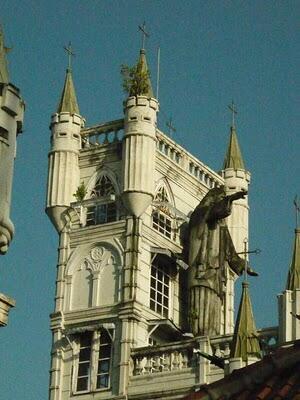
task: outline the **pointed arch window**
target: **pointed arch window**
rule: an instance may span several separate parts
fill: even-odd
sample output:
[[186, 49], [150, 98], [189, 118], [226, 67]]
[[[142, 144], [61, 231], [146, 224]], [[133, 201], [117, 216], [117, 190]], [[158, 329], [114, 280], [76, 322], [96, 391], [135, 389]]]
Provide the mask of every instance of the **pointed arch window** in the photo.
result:
[[91, 193], [91, 198], [97, 201], [95, 205], [87, 207], [86, 224], [87, 226], [92, 225], [103, 224], [115, 221], [117, 220], [117, 214], [116, 193], [115, 188], [110, 178], [106, 175], [101, 175], [97, 180], [94, 188]]
[[165, 236], [170, 239], [174, 239], [172, 223], [172, 219], [171, 214], [169, 208], [170, 203], [168, 194], [166, 188], [162, 185], [157, 192], [154, 201], [155, 208], [152, 213], [152, 224], [153, 228]]

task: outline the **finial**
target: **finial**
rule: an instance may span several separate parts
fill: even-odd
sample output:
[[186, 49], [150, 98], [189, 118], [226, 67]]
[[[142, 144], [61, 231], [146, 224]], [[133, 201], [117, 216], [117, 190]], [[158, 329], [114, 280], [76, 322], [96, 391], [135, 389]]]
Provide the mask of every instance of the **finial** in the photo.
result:
[[175, 134], [176, 130], [176, 129], [172, 123], [172, 117], [170, 117], [168, 121], [167, 120], [166, 125], [169, 129], [169, 136], [172, 137], [172, 132], [174, 132]]
[[72, 57], [75, 57], [75, 53], [72, 50], [71, 42], [69, 42], [68, 47], [66, 46], [64, 46], [64, 50], [67, 52], [68, 56], [68, 70], [71, 71], [71, 67]]
[[6, 55], [11, 49], [11, 48], [6, 47], [4, 43], [4, 34], [2, 25], [0, 23], [0, 83], [6, 83], [6, 85], [9, 81], [9, 75], [7, 62]]
[[298, 228], [299, 220], [300, 207], [300, 203], [298, 202], [298, 198], [296, 194], [293, 204], [294, 203], [295, 208], [296, 222], [296, 229]]
[[143, 25], [139, 25], [139, 29], [142, 33], [142, 49], [145, 49], [145, 44], [146, 36], [148, 39], [150, 35], [146, 32], [146, 25], [144, 20]]
[[234, 129], [235, 125], [235, 115], [237, 115], [237, 112], [236, 107], [232, 99], [232, 103], [229, 105], [228, 106], [229, 109], [232, 113], [232, 126]]

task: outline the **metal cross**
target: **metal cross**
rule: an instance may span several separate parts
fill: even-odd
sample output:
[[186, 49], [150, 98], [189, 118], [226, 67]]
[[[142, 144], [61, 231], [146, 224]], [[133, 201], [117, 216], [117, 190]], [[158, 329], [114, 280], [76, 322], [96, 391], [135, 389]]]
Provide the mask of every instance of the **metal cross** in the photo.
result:
[[295, 208], [296, 218], [296, 228], [298, 228], [299, 219], [300, 207], [300, 202], [299, 204], [297, 196], [296, 194], [294, 201]]
[[71, 42], [69, 42], [68, 47], [66, 46], [64, 46], [64, 50], [68, 53], [68, 67], [69, 71], [71, 68], [71, 64], [72, 58], [73, 56], [74, 58], [75, 54], [72, 50]]
[[142, 33], [142, 49], [146, 48], [144, 47], [145, 45], [145, 40], [147, 36], [147, 39], [150, 35], [146, 32], [146, 27], [145, 20], [143, 24], [144, 25], [139, 25], [139, 29]]
[[170, 117], [166, 124], [166, 125], [169, 129], [169, 136], [172, 137], [172, 132], [174, 132], [175, 134], [176, 130], [172, 123], [172, 118]]
[[228, 107], [232, 113], [232, 127], [235, 127], [235, 116], [237, 113], [236, 107], [233, 101], [233, 99], [231, 105], [228, 105]]
[[247, 254], [255, 254], [257, 255], [261, 253], [261, 250], [259, 249], [251, 250], [247, 250], [248, 239], [246, 237], [244, 240], [244, 251], [238, 252], [237, 251], [238, 256], [239, 254], [243, 254], [245, 259], [244, 270], [244, 282], [248, 281], [247, 280], [247, 278], [248, 270], [247, 272], [248, 267]]

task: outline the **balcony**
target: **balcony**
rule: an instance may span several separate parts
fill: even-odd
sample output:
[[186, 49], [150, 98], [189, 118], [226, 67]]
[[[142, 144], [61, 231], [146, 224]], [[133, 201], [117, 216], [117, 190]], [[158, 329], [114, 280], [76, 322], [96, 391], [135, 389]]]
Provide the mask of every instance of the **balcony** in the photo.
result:
[[[157, 393], [159, 399], [172, 399], [179, 398], [199, 385], [213, 382], [220, 379], [224, 376], [224, 370], [213, 364], [206, 358], [200, 355], [198, 351], [227, 360], [230, 354], [230, 344], [232, 340], [232, 335], [225, 335], [210, 338], [206, 337], [199, 337], [183, 341], [170, 343], [161, 345], [151, 346], [133, 349], [131, 355], [131, 374], [129, 382], [128, 393], [130, 399], [149, 399], [149, 393], [153, 394]], [[273, 327], [258, 331], [259, 338], [262, 345], [263, 356], [271, 351], [277, 344], [277, 327]]]

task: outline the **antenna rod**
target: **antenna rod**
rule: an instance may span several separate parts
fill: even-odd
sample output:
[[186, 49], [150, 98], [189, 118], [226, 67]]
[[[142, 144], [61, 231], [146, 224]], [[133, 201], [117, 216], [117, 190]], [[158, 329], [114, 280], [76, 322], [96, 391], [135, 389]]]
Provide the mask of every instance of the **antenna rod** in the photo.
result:
[[295, 208], [296, 220], [296, 230], [298, 227], [299, 219], [300, 205], [298, 201], [298, 198], [296, 194], [294, 201]]
[[157, 77], [156, 94], [156, 98], [158, 101], [159, 91], [159, 87], [160, 71], [160, 47], [158, 47], [157, 56]]
[[245, 260], [244, 269], [244, 282], [247, 282], [247, 245], [248, 241], [246, 237], [244, 240], [244, 255], [245, 259], [244, 262]]

